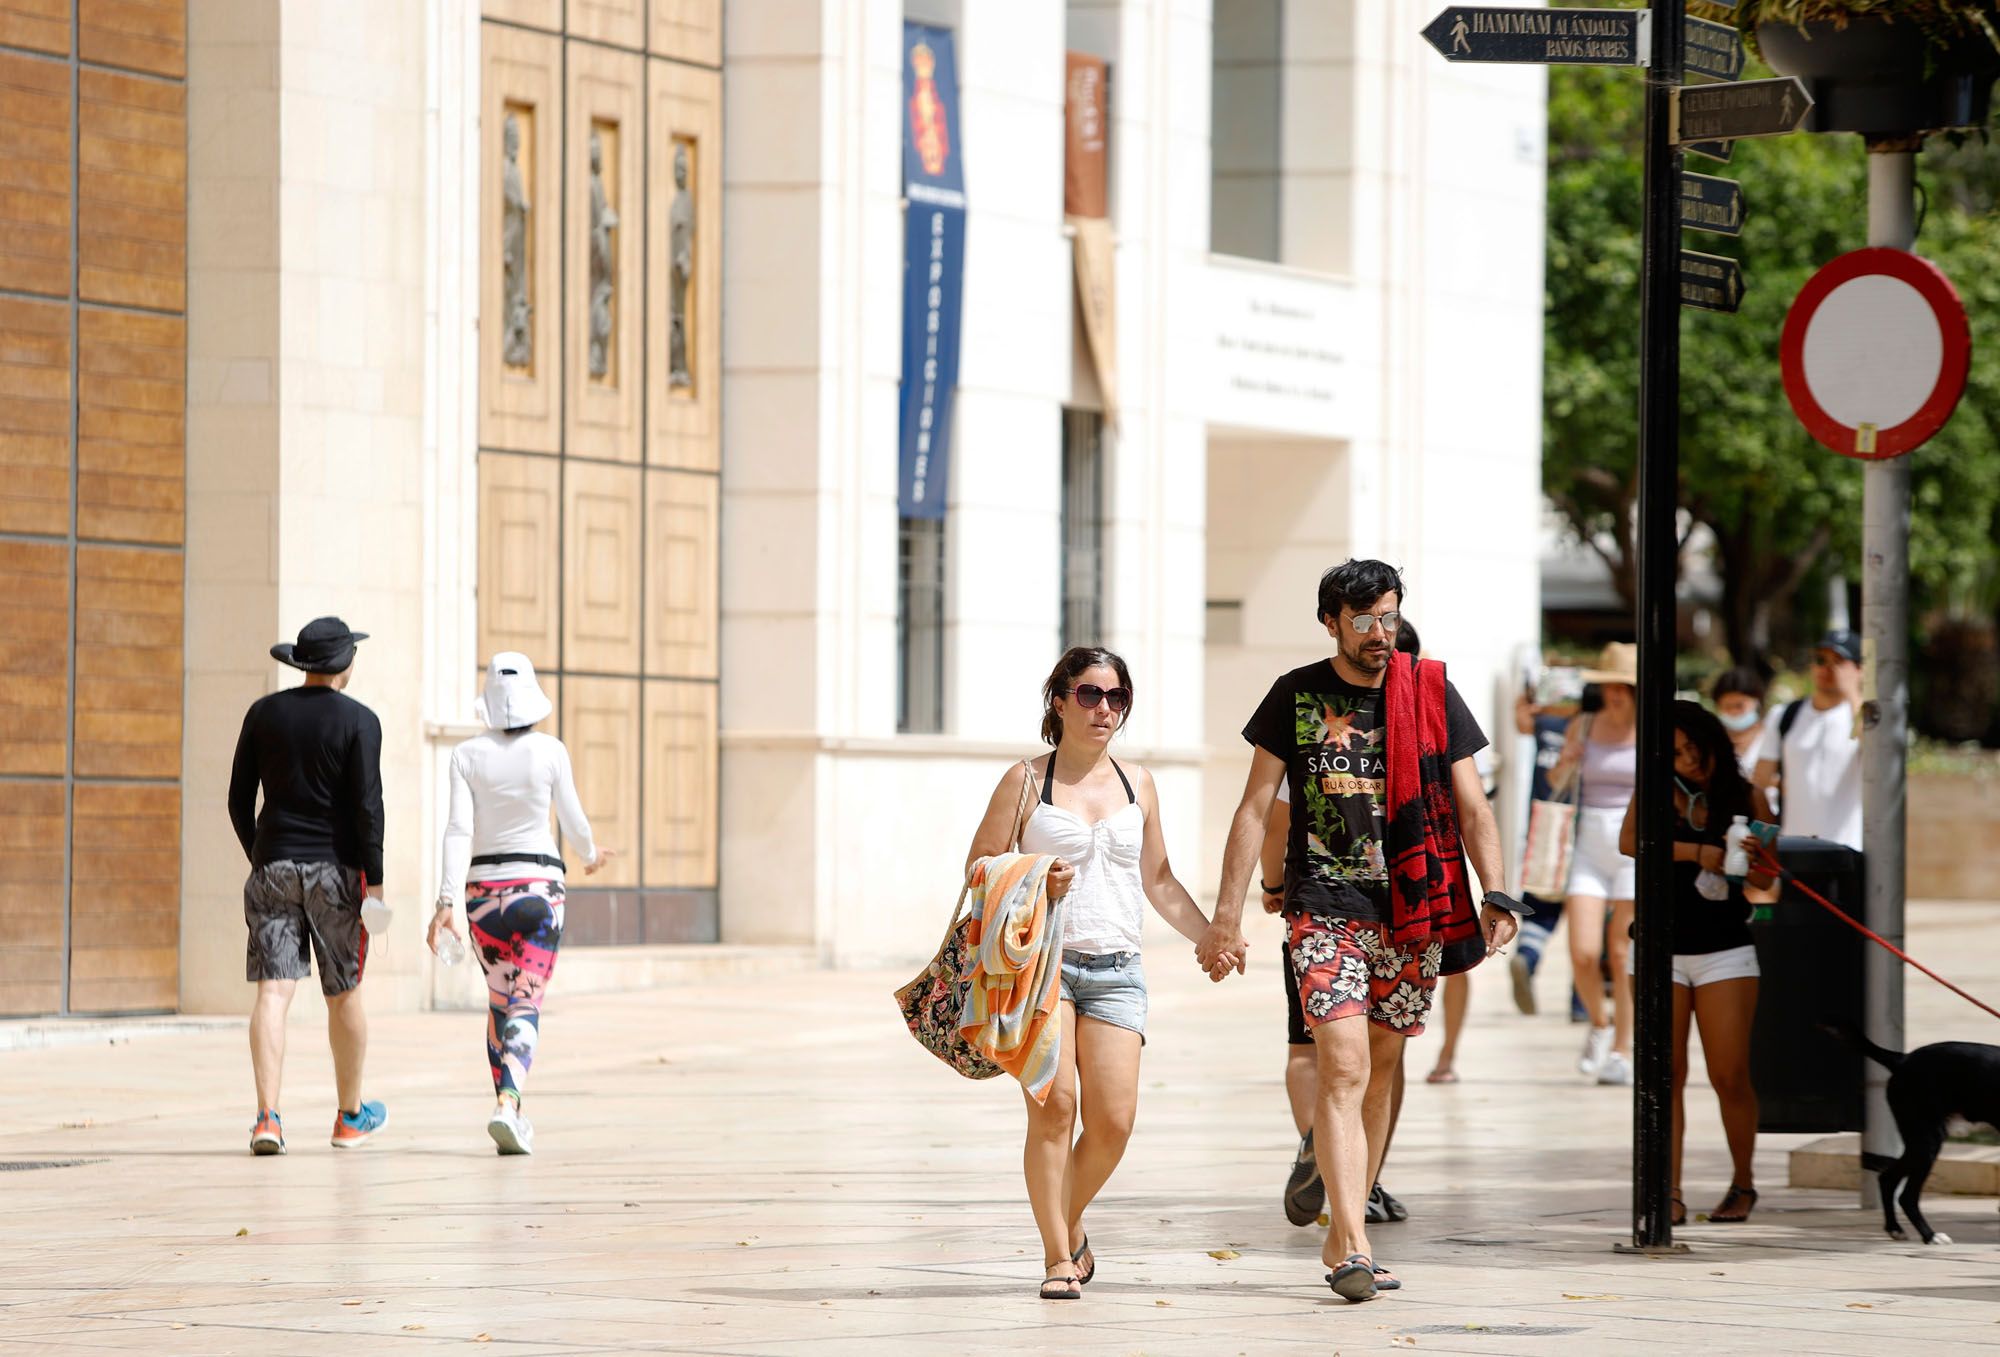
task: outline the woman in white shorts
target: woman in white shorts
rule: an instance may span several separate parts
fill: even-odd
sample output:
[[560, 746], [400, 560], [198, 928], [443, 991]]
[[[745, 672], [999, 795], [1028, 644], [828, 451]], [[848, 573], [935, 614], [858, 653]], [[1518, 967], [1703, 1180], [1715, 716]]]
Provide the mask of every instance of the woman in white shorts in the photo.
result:
[[[1742, 777], [1729, 735], [1719, 719], [1695, 702], [1675, 702], [1675, 826], [1673, 916], [1673, 1224], [1682, 1224], [1687, 1214], [1680, 1187], [1690, 1020], [1699, 1023], [1710, 1082], [1718, 1098], [1733, 1169], [1731, 1187], [1708, 1219], [1723, 1223], [1745, 1221], [1758, 1199], [1752, 1171], [1759, 1106], [1750, 1078], [1750, 1043], [1760, 971], [1748, 927], [1750, 909], [1744, 887], [1771, 887], [1773, 877], [1753, 869], [1744, 880], [1724, 876], [1724, 837], [1735, 815], [1768, 822], [1771, 817], [1763, 796]], [[1636, 851], [1636, 809], [1624, 820], [1620, 840], [1626, 851]]]
[[[1635, 891], [1635, 861], [1621, 850], [1618, 834], [1633, 794], [1636, 772], [1636, 645], [1616, 642], [1603, 648], [1598, 668], [1583, 671], [1582, 679], [1601, 688], [1603, 704], [1599, 712], [1571, 724], [1566, 748], [1549, 780], [1559, 792], [1580, 780], [1575, 843], [1565, 897], [1574, 985], [1591, 1024], [1577, 1069], [1600, 1084], [1631, 1085], [1632, 992], [1627, 969]], [[1608, 949], [1612, 984], [1611, 1014], [1607, 1015], [1600, 970]]]

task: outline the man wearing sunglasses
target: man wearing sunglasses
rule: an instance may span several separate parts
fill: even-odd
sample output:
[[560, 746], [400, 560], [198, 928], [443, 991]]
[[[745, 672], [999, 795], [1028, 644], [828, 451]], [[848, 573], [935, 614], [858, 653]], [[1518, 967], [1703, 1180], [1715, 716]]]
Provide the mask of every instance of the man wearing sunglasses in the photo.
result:
[[[1499, 836], [1473, 756], [1488, 743], [1439, 663], [1393, 652], [1405, 588], [1397, 570], [1378, 560], [1351, 560], [1321, 576], [1316, 613], [1337, 647], [1332, 656], [1279, 677], [1243, 730], [1253, 749], [1251, 771], [1228, 837], [1216, 914], [1196, 956], [1213, 973], [1218, 960], [1243, 965], [1243, 902], [1280, 782], [1287, 784], [1292, 825], [1285, 858], [1283, 914], [1304, 1017], [1316, 1052], [1318, 1093], [1313, 1136], [1331, 1222], [1323, 1253], [1329, 1285], [1345, 1299], [1359, 1302], [1402, 1283], [1374, 1260], [1366, 1234], [1366, 1200], [1385, 1151], [1395, 1079], [1407, 1038], [1422, 1032], [1439, 976], [1466, 970], [1512, 941], [1521, 905], [1499, 891], [1505, 876]], [[1464, 869], [1466, 855], [1488, 891], [1477, 919]]]
[[1776, 721], [1768, 721], [1753, 782], [1762, 791], [1778, 785], [1782, 833], [1817, 837], [1862, 849], [1862, 796], [1857, 717], [1861, 704], [1860, 640], [1852, 631], [1838, 630], [1828, 633], [1814, 649], [1811, 697], [1788, 703]]

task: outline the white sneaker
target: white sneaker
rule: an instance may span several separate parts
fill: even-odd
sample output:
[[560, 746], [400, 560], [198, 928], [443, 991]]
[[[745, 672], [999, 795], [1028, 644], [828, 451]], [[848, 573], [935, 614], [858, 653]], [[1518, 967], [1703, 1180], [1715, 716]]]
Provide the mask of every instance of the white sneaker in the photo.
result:
[[1634, 1073], [1631, 1063], [1627, 1057], [1617, 1052], [1611, 1052], [1604, 1057], [1597, 1074], [1597, 1084], [1602, 1085], [1631, 1086], [1634, 1081]]
[[502, 1155], [532, 1155], [533, 1127], [527, 1119], [510, 1100], [496, 1108], [487, 1124], [487, 1130]]
[[1596, 1077], [1603, 1065], [1612, 1043], [1614, 1032], [1610, 1026], [1591, 1027], [1587, 1034], [1583, 1051], [1577, 1066], [1580, 1073], [1588, 1077]]

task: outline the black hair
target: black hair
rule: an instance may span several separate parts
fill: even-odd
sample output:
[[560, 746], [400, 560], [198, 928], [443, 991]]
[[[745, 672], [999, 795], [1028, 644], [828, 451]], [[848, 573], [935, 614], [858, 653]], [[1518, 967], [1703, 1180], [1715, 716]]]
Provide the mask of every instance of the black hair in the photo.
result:
[[1418, 633], [1413, 624], [1406, 617], [1401, 620], [1394, 645], [1395, 650], [1414, 656], [1420, 656], [1422, 648]]
[[1748, 696], [1761, 706], [1768, 691], [1766, 682], [1756, 670], [1745, 666], [1739, 666], [1722, 671], [1712, 682], [1710, 690], [1711, 699], [1718, 702], [1724, 695], [1737, 694]]
[[534, 723], [507, 728], [505, 733], [511, 736], [518, 735], [532, 731], [534, 728]]
[[1672, 718], [1674, 727], [1687, 737], [1708, 764], [1707, 800], [1711, 810], [1710, 827], [1725, 823], [1735, 814], [1752, 814], [1752, 787], [1743, 775], [1732, 740], [1718, 717], [1697, 702], [1679, 698], [1673, 703]]
[[[1051, 746], [1060, 745], [1062, 721], [1055, 707], [1056, 700], [1068, 695], [1075, 679], [1091, 668], [1103, 666], [1112, 668], [1118, 676], [1119, 684], [1129, 690], [1132, 686], [1128, 668], [1122, 657], [1101, 647], [1076, 646], [1065, 651], [1043, 685], [1044, 713], [1041, 732], [1044, 742]], [[1129, 706], [1118, 722], [1121, 728], [1130, 713]]]
[[1399, 608], [1407, 599], [1403, 580], [1397, 569], [1379, 560], [1367, 559], [1350, 559], [1341, 565], [1330, 568], [1320, 578], [1317, 595], [1318, 616], [1322, 623], [1337, 618], [1343, 605], [1358, 613], [1367, 611], [1382, 597], [1392, 592], [1397, 595]]

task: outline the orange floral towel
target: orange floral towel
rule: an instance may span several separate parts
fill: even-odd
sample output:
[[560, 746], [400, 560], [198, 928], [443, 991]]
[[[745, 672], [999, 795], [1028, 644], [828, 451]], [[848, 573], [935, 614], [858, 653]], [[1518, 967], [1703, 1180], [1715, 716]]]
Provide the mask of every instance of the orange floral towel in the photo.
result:
[[1062, 1028], [1059, 1016], [1064, 901], [1049, 902], [1045, 885], [1053, 856], [1007, 853], [983, 859], [974, 866], [971, 888], [973, 974], [959, 1028], [970, 1046], [1015, 1077], [1038, 1103], [1045, 1102], [1056, 1071]]

